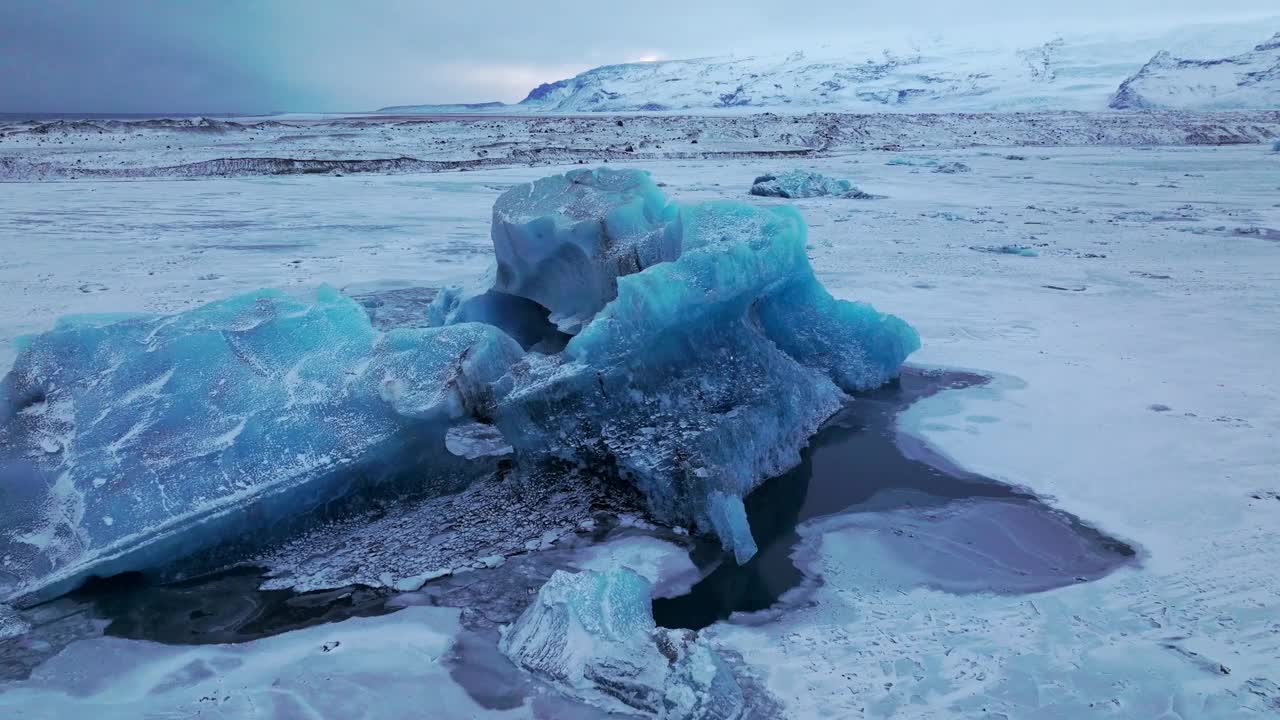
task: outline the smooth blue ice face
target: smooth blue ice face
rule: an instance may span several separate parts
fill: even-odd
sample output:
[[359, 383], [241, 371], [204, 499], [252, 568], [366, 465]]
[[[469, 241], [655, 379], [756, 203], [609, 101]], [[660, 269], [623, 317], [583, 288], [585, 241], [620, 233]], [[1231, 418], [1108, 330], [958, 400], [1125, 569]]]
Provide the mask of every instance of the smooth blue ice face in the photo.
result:
[[501, 394], [495, 421], [525, 460], [549, 455], [613, 469], [638, 487], [656, 516], [665, 521], [688, 523], [715, 534], [742, 562], [755, 553], [741, 499], [764, 480], [794, 467], [811, 433], [847, 399], [846, 392], [874, 387], [895, 376], [904, 358], [918, 347], [918, 337], [906, 323], [866, 306], [833, 299], [816, 280], [805, 252], [805, 225], [797, 212], [787, 207], [760, 209], [744, 203], [720, 202], [681, 208], [678, 224], [684, 250], [679, 258], [617, 279], [617, 294], [555, 359], [528, 359], [514, 367], [509, 392]]
[[514, 187], [503, 194], [495, 204], [491, 231], [497, 265], [492, 290], [534, 301], [549, 311], [550, 321], [565, 333], [575, 334], [616, 294], [616, 279], [679, 256], [679, 235], [667, 229], [675, 211], [645, 171], [601, 169], [578, 170]]
[[1280, 153], [1280, 139], [1276, 139], [1272, 144], [1272, 151], [1275, 152]]
[[849, 180], [830, 178], [817, 172], [800, 169], [795, 169], [784, 173], [763, 175], [756, 178], [750, 191], [751, 195], [792, 199], [831, 196], [858, 199], [870, 197], [852, 184]]
[[468, 478], [468, 466], [445, 452], [443, 438], [450, 424], [492, 402], [487, 388], [522, 352], [515, 342], [490, 325], [462, 324], [440, 329], [375, 332], [361, 306], [330, 288], [299, 296], [266, 289], [171, 316], [64, 320], [48, 333], [26, 339], [12, 371], [0, 383], [0, 597], [73, 583], [86, 575], [145, 569], [247, 533], [260, 533], [333, 500], [366, 492], [419, 493], [455, 489]]

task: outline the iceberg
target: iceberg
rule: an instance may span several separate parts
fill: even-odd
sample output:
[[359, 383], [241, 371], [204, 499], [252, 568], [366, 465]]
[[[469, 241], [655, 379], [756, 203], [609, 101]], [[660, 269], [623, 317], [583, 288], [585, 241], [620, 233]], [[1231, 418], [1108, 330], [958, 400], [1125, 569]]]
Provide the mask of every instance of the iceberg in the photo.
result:
[[677, 258], [680, 253], [679, 236], [669, 225], [675, 210], [645, 172], [604, 169], [578, 170], [520, 185], [504, 193], [495, 204], [491, 231], [497, 267], [492, 290], [530, 300], [548, 310], [550, 321], [562, 331], [573, 335], [616, 295], [616, 278]]
[[818, 282], [806, 256], [806, 226], [796, 209], [723, 202], [683, 205], [669, 202], [644, 171], [580, 170], [511, 188], [494, 205], [495, 267], [471, 285], [439, 291], [425, 311], [427, 328], [377, 329], [359, 303], [327, 287], [299, 295], [266, 289], [168, 316], [65, 317], [49, 332], [22, 340], [15, 366], [0, 382], [0, 602], [67, 590], [91, 575], [158, 569], [192, 555], [224, 557], [384, 499], [455, 493], [507, 462], [531, 483], [547, 470], [578, 468], [636, 487], [655, 519], [712, 533], [743, 563], [757, 550], [741, 499], [766, 479], [791, 469], [812, 433], [854, 393], [890, 381], [920, 341], [908, 324], [865, 305], [834, 298]]
[[499, 647], [516, 665], [580, 698], [616, 712], [631, 713], [672, 720], [732, 720], [743, 715], [745, 705], [742, 690], [728, 665], [710, 645], [691, 631], [657, 628], [651, 613], [651, 587], [648, 580], [627, 568], [619, 567], [607, 571], [555, 572], [531, 604], [512, 625], [504, 629]]
[[334, 501], [372, 496], [452, 492], [466, 485], [478, 468], [447, 451], [445, 437], [451, 426], [484, 414], [489, 386], [523, 352], [513, 340], [493, 326], [471, 323], [431, 329], [375, 331], [361, 306], [329, 287], [299, 296], [266, 289], [170, 316], [121, 318], [65, 317], [50, 332], [24, 340], [14, 367], [0, 384], [0, 597], [67, 588], [89, 575], [149, 569], [239, 536], [263, 538], [308, 514], [337, 511]]
[[757, 196], [786, 198], [790, 199], [829, 196], [851, 199], [870, 199], [876, 197], [858, 189], [849, 180], [829, 178], [819, 173], [800, 169], [796, 169], [778, 175], [768, 174], [755, 178], [749, 193]]
[[677, 219], [683, 252], [678, 258], [617, 279], [617, 296], [555, 356], [529, 356], [517, 363], [499, 391], [494, 421], [523, 460], [544, 457], [587, 462], [592, 467], [609, 468], [638, 487], [653, 514], [661, 521], [692, 524], [716, 535], [743, 563], [755, 553], [741, 499], [766, 479], [794, 467], [810, 435], [849, 398], [847, 393], [876, 387], [893, 378], [905, 357], [918, 347], [918, 336], [905, 322], [864, 305], [832, 298], [816, 279], [807, 258], [805, 224], [793, 207], [757, 208], [744, 203], [715, 202], [681, 208]]

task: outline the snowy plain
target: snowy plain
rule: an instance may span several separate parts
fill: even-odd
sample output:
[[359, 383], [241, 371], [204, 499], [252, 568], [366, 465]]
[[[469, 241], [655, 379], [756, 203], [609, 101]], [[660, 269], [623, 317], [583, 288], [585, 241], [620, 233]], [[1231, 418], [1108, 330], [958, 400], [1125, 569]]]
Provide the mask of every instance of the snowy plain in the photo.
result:
[[[985, 386], [942, 392], [901, 416], [898, 427], [967, 469], [1028, 489], [1139, 549], [1139, 563], [1103, 579], [1029, 596], [963, 595], [928, 589], [892, 569], [893, 540], [871, 525], [836, 516], [804, 527], [803, 563], [820, 581], [803, 604], [769, 618], [737, 618], [707, 631], [718, 645], [749, 660], [746, 666], [789, 717], [1268, 717], [1280, 709], [1280, 409], [1280, 373], [1271, 360], [1280, 349], [1280, 156], [1267, 145], [970, 147], [940, 141], [933, 147], [896, 152], [833, 147], [804, 157], [653, 157], [638, 161], [676, 200], [745, 199], [754, 176], [800, 166], [845, 179], [882, 199], [752, 200], [796, 205], [809, 223], [810, 257], [820, 279], [837, 296], [866, 301], [911, 321], [924, 341], [913, 365], [968, 369], [994, 378]], [[466, 282], [490, 262], [489, 209], [504, 188], [577, 166], [476, 167], [469, 172], [171, 178], [66, 178], [1, 184], [0, 369], [13, 362], [9, 340], [48, 328], [58, 315], [87, 312], [172, 311], [258, 287], [330, 284], [352, 293]], [[445, 717], [479, 713], [434, 665], [458, 630], [446, 611], [414, 610], [258, 640], [269, 658], [298, 643], [314, 649], [341, 635], [344, 655], [377, 662], [379, 637], [396, 638], [404, 653], [373, 667], [398, 689], [428, 683], [460, 698]], [[24, 717], [52, 717], [86, 689], [56, 678], [39, 686], [0, 686], [0, 702]], [[258, 681], [231, 649], [199, 657], [160, 652], [159, 664], [243, 688]], [[156, 166], [154, 144], [128, 150], [121, 161], [133, 167]], [[352, 683], [353, 697], [379, 697], [393, 685]], [[44, 150], [9, 139], [7, 157], [35, 157]], [[529, 122], [490, 120], [497, 133], [526, 133]], [[1006, 244], [1034, 248], [1035, 257], [983, 251]], [[36, 671], [56, 676], [84, 647]], [[105, 639], [114, 653], [142, 652], [135, 641]], [[941, 162], [964, 162], [969, 173], [933, 173]], [[324, 688], [308, 668], [298, 679], [312, 694]], [[511, 718], [549, 712], [529, 706], [507, 712]], [[643, 121], [687, 138], [688, 128]], [[634, 563], [658, 568], [679, 565], [649, 558]], [[376, 149], [377, 137], [363, 135], [354, 145]], [[1266, 132], [1276, 121], [1264, 114], [1253, 124]], [[617, 143], [637, 142], [623, 126]]]

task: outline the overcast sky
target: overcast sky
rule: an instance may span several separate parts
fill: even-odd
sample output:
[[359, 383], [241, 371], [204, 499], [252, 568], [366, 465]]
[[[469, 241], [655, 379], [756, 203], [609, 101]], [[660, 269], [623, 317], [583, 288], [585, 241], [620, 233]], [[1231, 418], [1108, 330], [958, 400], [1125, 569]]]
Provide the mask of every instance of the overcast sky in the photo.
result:
[[[1277, 14], [1275, 0], [1064, 0], [1051, 4], [1029, 0], [808, 0], [790, 3], [776, 0], [549, 0], [0, 0], [0, 112], [183, 112], [356, 111], [397, 104], [520, 100], [537, 83], [564, 78], [596, 65], [639, 60], [775, 52], [942, 32], [972, 40], [1002, 42], [1019, 35], [1043, 40], [1058, 32], [1139, 28], [1146, 32], [1184, 23], [1240, 20]], [[1259, 26], [1259, 42], [1279, 28]]]

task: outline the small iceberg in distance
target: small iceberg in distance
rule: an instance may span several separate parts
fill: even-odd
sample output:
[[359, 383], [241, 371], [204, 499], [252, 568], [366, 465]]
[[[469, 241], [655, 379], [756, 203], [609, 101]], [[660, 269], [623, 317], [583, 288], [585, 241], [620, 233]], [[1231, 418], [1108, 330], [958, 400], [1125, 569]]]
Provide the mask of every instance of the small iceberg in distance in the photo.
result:
[[798, 169], [779, 174], [767, 174], [755, 178], [749, 193], [757, 196], [793, 199], [832, 196], [849, 199], [874, 199], [880, 197], [864, 192], [845, 179], [834, 179], [813, 171]]

